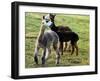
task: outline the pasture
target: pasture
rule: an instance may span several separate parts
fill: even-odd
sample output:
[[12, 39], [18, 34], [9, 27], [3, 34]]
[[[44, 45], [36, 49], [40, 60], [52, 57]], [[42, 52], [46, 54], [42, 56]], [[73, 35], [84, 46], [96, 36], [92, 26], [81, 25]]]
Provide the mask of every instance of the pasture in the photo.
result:
[[[87, 15], [78, 15], [62, 14], [56, 14], [55, 21], [56, 25], [61, 25], [68, 26], [75, 32], [79, 35], [78, 48], [79, 46], [79, 54], [80, 55], [76, 56], [75, 51], [73, 55], [70, 55], [70, 52], [65, 51], [63, 55], [62, 54], [59, 66], [66, 66], [66, 67], [70, 66], [74, 66], [89, 65], [89, 21], [90, 23], [89, 16]], [[25, 14], [25, 68], [31, 68], [42, 67], [41, 65], [41, 61], [42, 49], [40, 50], [39, 55], [39, 65], [36, 65], [34, 62], [33, 56], [35, 47], [36, 39], [38, 35], [40, 28], [42, 16], [46, 14], [39, 13], [35, 13], [27, 12]], [[55, 60], [56, 59], [55, 54], [55, 52], [52, 48], [52, 51], [48, 58], [46, 62], [46, 66], [44, 67], [56, 67]]]

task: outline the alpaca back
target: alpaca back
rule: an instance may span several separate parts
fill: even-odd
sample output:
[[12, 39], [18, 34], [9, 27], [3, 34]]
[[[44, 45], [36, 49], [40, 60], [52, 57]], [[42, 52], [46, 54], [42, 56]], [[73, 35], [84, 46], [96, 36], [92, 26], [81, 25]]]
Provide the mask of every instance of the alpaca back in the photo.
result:
[[67, 41], [72, 41], [77, 42], [79, 39], [79, 37], [77, 33], [69, 31], [65, 32], [55, 32], [58, 34], [60, 41], [65, 42], [63, 41], [69, 42]]
[[46, 32], [45, 30], [42, 40], [42, 44], [46, 47], [50, 46], [52, 43], [57, 44], [59, 42], [59, 38], [57, 34], [53, 31], [49, 30], [47, 30]]

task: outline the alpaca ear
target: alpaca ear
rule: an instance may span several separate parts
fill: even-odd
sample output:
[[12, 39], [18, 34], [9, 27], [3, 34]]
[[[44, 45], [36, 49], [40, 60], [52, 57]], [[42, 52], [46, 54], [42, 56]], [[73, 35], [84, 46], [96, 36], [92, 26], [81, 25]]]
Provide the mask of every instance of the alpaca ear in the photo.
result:
[[55, 17], [57, 15], [53, 13], [49, 13], [50, 18], [51, 17]]
[[42, 19], [45, 19], [45, 16], [43, 16]]
[[53, 14], [54, 18], [56, 15], [57, 14]]
[[55, 17], [56, 15], [57, 14], [51, 13], [48, 15]]
[[50, 16], [53, 14], [49, 13]]

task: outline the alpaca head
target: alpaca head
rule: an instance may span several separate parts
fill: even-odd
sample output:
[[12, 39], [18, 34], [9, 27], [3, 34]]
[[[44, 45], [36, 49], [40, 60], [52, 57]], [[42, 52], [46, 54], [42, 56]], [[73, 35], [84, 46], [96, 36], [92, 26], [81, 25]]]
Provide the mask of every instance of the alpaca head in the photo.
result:
[[54, 17], [55, 19], [56, 14], [50, 13], [49, 15], [48, 13], [45, 17], [45, 19], [50, 20], [52, 22], [54, 22]]
[[55, 19], [56, 14], [51, 14], [50, 12], [49, 17], [52, 22], [54, 22], [54, 17]]
[[54, 23], [52, 22], [51, 21], [47, 16], [46, 16], [43, 16], [42, 20], [42, 24], [46, 27], [52, 27], [50, 26]]

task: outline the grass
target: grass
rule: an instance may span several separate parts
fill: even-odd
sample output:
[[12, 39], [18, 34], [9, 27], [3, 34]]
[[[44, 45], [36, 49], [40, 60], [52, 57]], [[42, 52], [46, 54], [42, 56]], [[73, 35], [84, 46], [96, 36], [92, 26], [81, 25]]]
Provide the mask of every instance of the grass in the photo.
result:
[[[59, 65], [60, 66], [74, 66], [89, 65], [90, 61], [89, 63], [89, 16], [87, 15], [77, 15], [61, 14], [57, 14], [55, 20], [56, 25], [63, 25], [68, 26], [79, 35], [79, 39], [78, 43], [79, 49], [79, 54], [77, 57], [75, 53], [72, 55], [70, 55], [70, 52], [64, 52], [64, 54], [65, 55], [61, 56], [61, 61]], [[41, 19], [44, 14], [38, 13], [36, 13], [26, 12], [25, 17], [25, 68], [31, 68], [42, 67], [41, 64], [41, 58], [42, 54], [41, 53], [42, 49], [40, 50], [39, 55], [39, 65], [36, 65], [34, 62], [33, 56], [34, 52], [35, 44], [37, 35], [38, 35], [40, 29]], [[46, 62], [46, 67], [56, 67], [55, 62], [56, 57], [55, 56], [55, 52], [52, 48], [52, 52], [49, 56], [48, 60]]]

